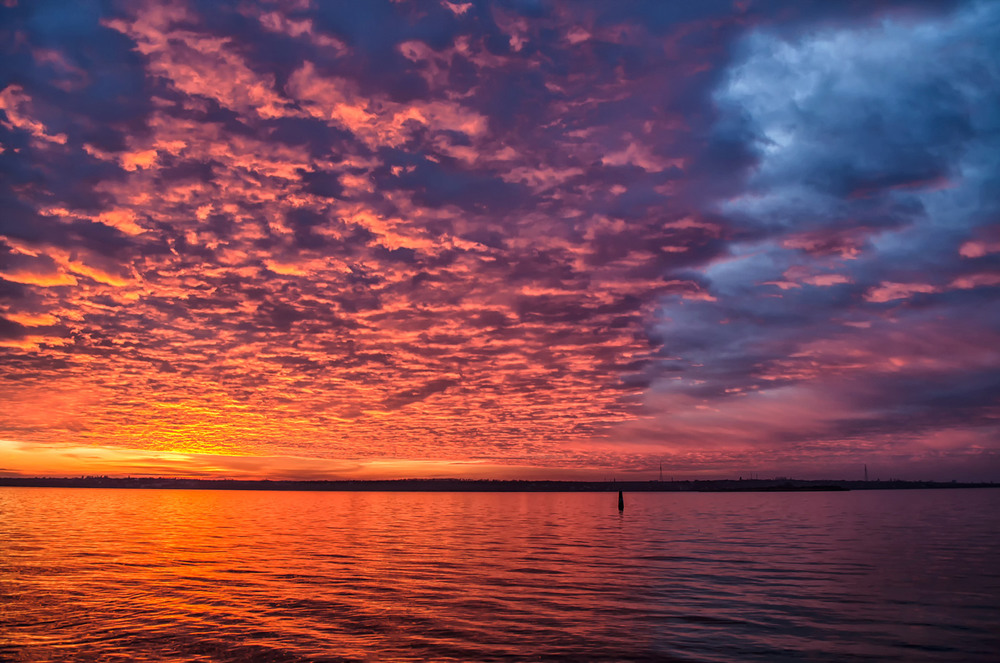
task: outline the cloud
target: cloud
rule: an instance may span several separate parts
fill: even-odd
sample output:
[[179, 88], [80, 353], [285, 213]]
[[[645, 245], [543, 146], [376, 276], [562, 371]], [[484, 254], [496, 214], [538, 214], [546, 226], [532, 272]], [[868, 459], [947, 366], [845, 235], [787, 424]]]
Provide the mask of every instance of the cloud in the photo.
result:
[[[895, 4], [705, 3], [430, 5], [421, 9], [389, 2], [258, 7], [148, 1], [115, 7], [92, 3], [19, 4], [10, 11], [0, 115], [0, 333], [0, 433], [23, 441], [193, 454], [330, 459], [370, 465], [385, 458], [448, 464], [479, 461], [578, 473], [618, 465], [637, 469], [668, 454], [717, 469], [760, 453], [786, 453], [805, 462], [865, 452], [862, 435], [922, 440], [981, 442], [990, 422], [998, 258], [996, 9], [990, 3]], [[786, 424], [770, 426], [743, 402], [788, 415]]]
[[[997, 198], [988, 187], [998, 145], [987, 128], [998, 119], [996, 85], [970, 85], [972, 78], [996, 81], [997, 34], [982, 35], [979, 25], [995, 20], [995, 7], [973, 2], [950, 15], [927, 18], [887, 16], [878, 21], [795, 33], [759, 28], [742, 40], [713, 97], [720, 111], [717, 131], [743, 126], [742, 141], [756, 157], [746, 172], [743, 190], [716, 202], [716, 211], [732, 224], [729, 254], [706, 267], [703, 281], [715, 300], [663, 306], [660, 325], [665, 371], [646, 396], [646, 406], [657, 423], [646, 425], [680, 449], [711, 436], [733, 446], [786, 456], [878, 453], [872, 444], [902, 444], [931, 434], [966, 441], [966, 431], [984, 445], [995, 432], [997, 402], [988, 385], [999, 365], [989, 339], [999, 319], [989, 310], [970, 311], [998, 297], [995, 266], [975, 262], [990, 258]], [[944, 321], [962, 319], [960, 332]]]

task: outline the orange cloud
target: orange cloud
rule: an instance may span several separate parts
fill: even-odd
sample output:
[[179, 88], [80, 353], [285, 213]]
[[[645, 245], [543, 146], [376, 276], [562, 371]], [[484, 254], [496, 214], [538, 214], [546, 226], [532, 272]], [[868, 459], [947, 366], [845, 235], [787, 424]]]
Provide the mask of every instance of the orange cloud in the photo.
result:
[[137, 223], [137, 216], [133, 211], [124, 209], [114, 209], [100, 213], [96, 220], [101, 223], [116, 228], [129, 235], [138, 235], [146, 231], [145, 229]]
[[148, 7], [131, 22], [119, 20], [108, 21], [108, 26], [121, 32], [136, 40], [139, 50], [148, 58], [151, 72], [171, 82], [176, 89], [187, 94], [203, 96], [219, 102], [223, 107], [242, 112], [252, 112], [267, 120], [291, 114], [287, 101], [275, 92], [274, 76], [258, 74], [249, 68], [243, 58], [231, 47], [228, 39], [182, 28], [188, 13], [179, 6], [170, 11], [159, 7]]
[[26, 326], [47, 326], [52, 325], [58, 322], [60, 318], [48, 313], [8, 312], [3, 315], [8, 319]]
[[44, 272], [34, 271], [30, 269], [24, 269], [5, 272], [0, 272], [0, 277], [13, 282], [44, 287], [51, 287], [71, 285], [77, 285], [77, 280], [73, 275], [60, 270], [52, 272]]
[[149, 168], [155, 164], [159, 155], [155, 149], [150, 149], [123, 153], [118, 157], [123, 168], [128, 171], [136, 171], [134, 170]]

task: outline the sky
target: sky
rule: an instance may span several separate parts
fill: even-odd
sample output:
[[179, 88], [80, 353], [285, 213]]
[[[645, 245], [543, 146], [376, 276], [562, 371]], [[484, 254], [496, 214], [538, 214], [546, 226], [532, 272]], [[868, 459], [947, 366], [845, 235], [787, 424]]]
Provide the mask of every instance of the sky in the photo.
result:
[[292, 478], [658, 478], [769, 476], [872, 478], [1000, 480], [1000, 2], [724, 1], [285, 2], [4, 0], [0, 30], [0, 474], [72, 476], [86, 474]]

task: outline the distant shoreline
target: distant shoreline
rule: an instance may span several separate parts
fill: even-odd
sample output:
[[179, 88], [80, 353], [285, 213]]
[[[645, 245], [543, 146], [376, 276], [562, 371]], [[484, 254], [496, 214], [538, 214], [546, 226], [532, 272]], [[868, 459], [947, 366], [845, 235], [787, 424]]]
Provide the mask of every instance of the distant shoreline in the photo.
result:
[[805, 492], [871, 490], [977, 488], [999, 488], [1000, 484], [991, 482], [949, 482], [892, 480], [885, 481], [767, 479], [737, 479], [666, 481], [598, 481], [440, 479], [352, 480], [263, 480], [94, 477], [69, 478], [23, 477], [0, 477], [0, 487], [54, 487], [87, 488], [228, 490], [308, 491], [461, 492], [608, 492], [621, 490], [628, 492]]

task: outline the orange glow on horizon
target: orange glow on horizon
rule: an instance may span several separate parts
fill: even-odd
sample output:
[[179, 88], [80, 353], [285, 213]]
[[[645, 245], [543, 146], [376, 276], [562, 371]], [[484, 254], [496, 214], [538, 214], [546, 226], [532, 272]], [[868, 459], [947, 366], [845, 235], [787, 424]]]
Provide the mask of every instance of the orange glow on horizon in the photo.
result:
[[[318, 480], [432, 478], [501, 479], [601, 479], [611, 476], [607, 468], [564, 468], [456, 460], [361, 459], [345, 460], [288, 456], [249, 456], [161, 451], [94, 446], [46, 445], [0, 440], [1, 476], [71, 477], [75, 476], [150, 477], [270, 480]], [[629, 473], [620, 471], [622, 478]]]

